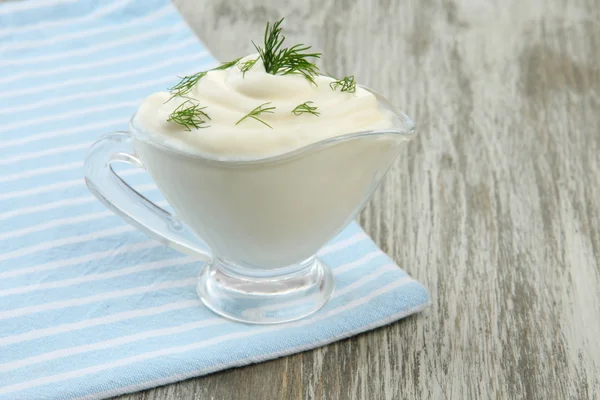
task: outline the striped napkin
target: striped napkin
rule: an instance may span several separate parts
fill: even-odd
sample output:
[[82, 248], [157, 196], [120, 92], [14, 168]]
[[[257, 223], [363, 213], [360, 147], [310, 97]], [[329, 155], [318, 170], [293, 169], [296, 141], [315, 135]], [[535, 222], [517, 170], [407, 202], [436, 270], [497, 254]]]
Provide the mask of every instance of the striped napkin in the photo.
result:
[[[337, 288], [331, 301], [321, 311], [306, 319], [284, 325], [250, 326], [221, 319], [201, 305], [194, 287], [201, 264], [148, 238], [103, 207], [87, 190], [82, 179], [82, 160], [88, 146], [104, 132], [126, 128], [128, 118], [147, 94], [172, 86], [180, 75], [215, 66], [216, 62], [194, 36], [168, 0], [31, 0], [0, 4], [0, 399], [99, 399], [169, 383], [223, 369], [263, 361], [323, 345], [374, 328], [422, 310], [429, 304], [428, 292], [381, 252], [356, 223], [350, 226], [320, 252], [323, 258], [334, 270]], [[128, 181], [153, 201], [163, 200], [145, 171], [129, 169], [122, 171]]]

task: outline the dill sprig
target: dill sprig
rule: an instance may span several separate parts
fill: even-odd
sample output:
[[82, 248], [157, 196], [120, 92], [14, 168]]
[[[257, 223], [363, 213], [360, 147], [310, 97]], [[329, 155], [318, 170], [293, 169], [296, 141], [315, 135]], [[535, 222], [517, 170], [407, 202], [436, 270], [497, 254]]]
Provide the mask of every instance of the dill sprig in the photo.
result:
[[245, 77], [245, 73], [249, 71], [255, 64], [258, 60], [258, 58], [255, 59], [246, 61], [245, 62], [240, 64], [239, 67], [239, 68], [243, 75], [243, 77]]
[[172, 112], [166, 122], [174, 122], [185, 127], [187, 131], [191, 131], [192, 127], [197, 129], [209, 127], [200, 125], [207, 123], [211, 118], [203, 111], [207, 107], [201, 107], [196, 103], [190, 100], [187, 100], [181, 104]]
[[321, 113], [317, 111], [317, 107], [315, 106], [311, 106], [308, 104], [313, 104], [312, 100], [306, 102], [301, 104], [297, 106], [291, 111], [294, 115], [298, 116], [305, 113], [311, 114], [317, 116], [321, 115], [319, 114]]
[[241, 57], [232, 61], [223, 63], [219, 66], [212, 69], [213, 70], [224, 70], [234, 66], [243, 58]]
[[356, 90], [356, 84], [354, 78], [354, 76], [347, 76], [342, 79], [330, 83], [330, 88], [335, 91], [337, 88], [341, 87], [340, 91], [343, 92], [354, 93]]
[[273, 113], [276, 107], [273, 106], [269, 107], [263, 107], [270, 104], [271, 104], [271, 102], [267, 102], [260, 105], [251, 111], [243, 117], [238, 121], [236, 122], [236, 126], [237, 125], [247, 118], [251, 118], [267, 126], [272, 129], [274, 129], [269, 124], [257, 117], [260, 115], [264, 113]]
[[171, 88], [169, 90], [172, 95], [171, 98], [176, 97], [182, 97], [189, 93], [192, 89], [195, 84], [207, 74], [207, 71], [202, 71], [190, 76], [183, 77], [179, 83]]
[[189, 93], [193, 88], [209, 71], [218, 70], [223, 70], [231, 67], [237, 64], [241, 59], [241, 57], [232, 61], [223, 63], [219, 66], [207, 71], [202, 71], [197, 73], [190, 76], [180, 77], [181, 81], [176, 85], [169, 89], [170, 93], [173, 94], [171, 98], [176, 97], [183, 97]]
[[283, 75], [292, 74], [301, 74], [312, 83], [315, 83], [314, 78], [318, 73], [318, 68], [315, 64], [310, 62], [307, 58], [320, 58], [321, 53], [305, 53], [312, 47], [302, 44], [298, 44], [288, 48], [282, 48], [285, 37], [281, 34], [282, 30], [280, 26], [284, 18], [272, 24], [267, 23], [264, 36], [264, 48], [259, 46], [252, 42], [259, 54], [263, 62], [266, 72], [274, 75], [279, 74]]

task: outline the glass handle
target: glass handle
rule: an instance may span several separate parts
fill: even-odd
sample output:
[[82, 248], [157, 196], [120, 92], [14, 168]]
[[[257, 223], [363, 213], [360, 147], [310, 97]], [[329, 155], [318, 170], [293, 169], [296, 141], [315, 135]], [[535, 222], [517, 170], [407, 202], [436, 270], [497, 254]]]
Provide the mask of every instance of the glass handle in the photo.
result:
[[160, 242], [179, 251], [208, 261], [212, 258], [205, 243], [201, 241], [198, 237], [175, 216], [152, 202], [135, 190], [114, 172], [111, 164], [115, 162], [124, 162], [144, 169], [142, 162], [136, 157], [131, 143], [132, 138], [127, 132], [116, 132], [106, 135], [92, 145], [84, 161], [85, 178], [86, 184], [92, 194], [111, 210], [123, 218], [129, 223]]

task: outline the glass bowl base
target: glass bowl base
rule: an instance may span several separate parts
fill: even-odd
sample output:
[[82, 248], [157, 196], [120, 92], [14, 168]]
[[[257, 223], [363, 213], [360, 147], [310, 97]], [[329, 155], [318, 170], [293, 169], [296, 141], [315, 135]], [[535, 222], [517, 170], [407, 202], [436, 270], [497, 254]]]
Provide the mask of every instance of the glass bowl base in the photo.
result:
[[275, 275], [269, 274], [267, 270], [262, 274], [256, 274], [254, 269], [252, 276], [244, 269], [217, 258], [203, 268], [200, 274], [197, 285], [197, 293], [204, 304], [215, 313], [232, 320], [253, 324], [276, 324], [300, 319], [313, 313], [325, 305], [334, 290], [334, 278], [330, 268], [318, 259], [314, 257], [302, 263], [277, 270], [279, 273]]

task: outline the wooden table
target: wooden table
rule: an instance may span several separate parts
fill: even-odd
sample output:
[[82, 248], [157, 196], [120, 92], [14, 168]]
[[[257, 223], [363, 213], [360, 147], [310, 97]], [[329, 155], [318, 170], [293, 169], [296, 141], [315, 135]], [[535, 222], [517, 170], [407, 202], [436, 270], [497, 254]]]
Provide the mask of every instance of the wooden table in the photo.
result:
[[357, 81], [382, 92], [414, 119], [421, 136], [407, 147], [386, 180], [360, 218], [362, 224], [387, 253], [431, 290], [433, 305], [428, 311], [382, 329], [312, 351], [253, 366], [231, 370], [120, 398], [125, 399], [568, 399], [600, 399], [600, 2], [596, 0], [508, 0], [502, 1], [442, 0], [177, 0], [177, 7], [217, 58], [226, 61], [253, 51], [249, 39], [261, 40], [265, 23], [286, 15], [285, 28], [289, 41], [311, 44], [324, 54], [323, 69], [337, 75], [355, 74]]

